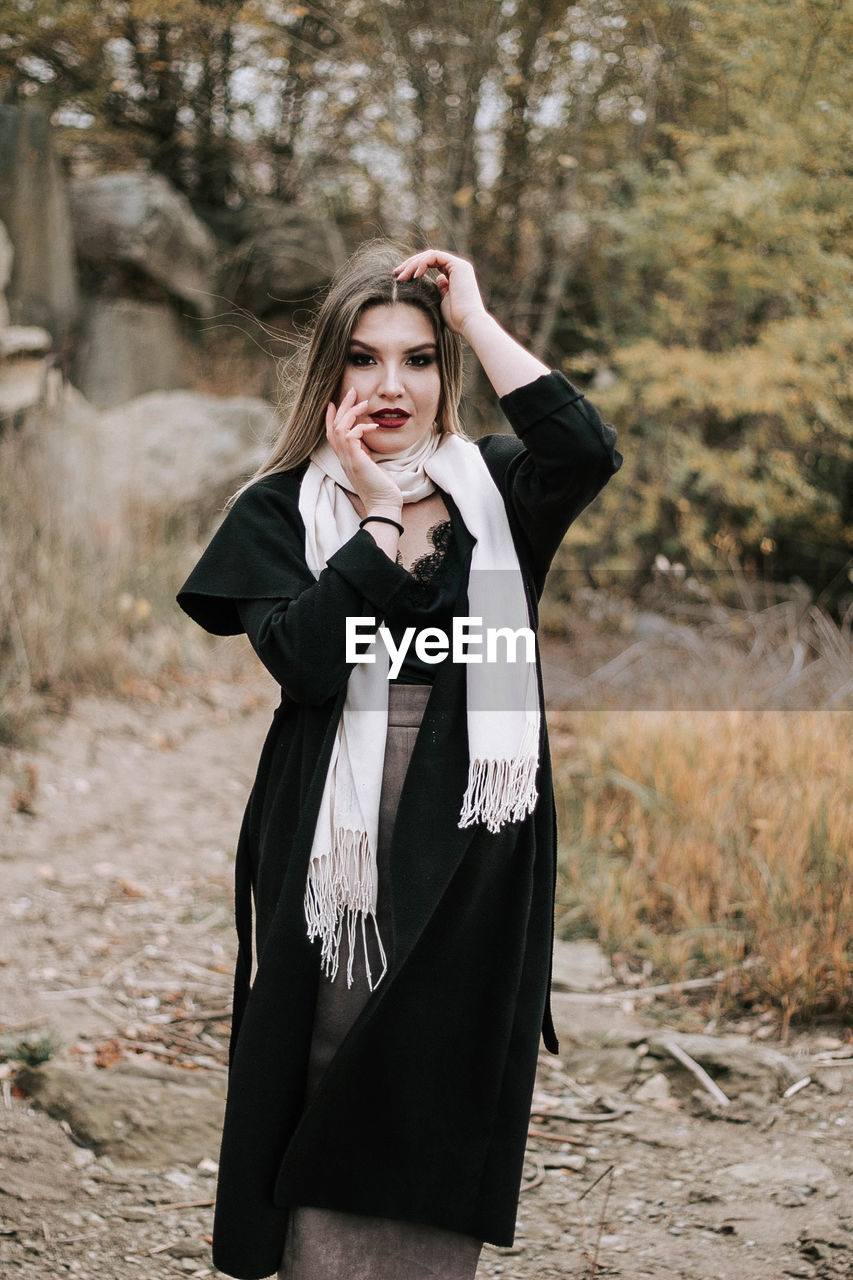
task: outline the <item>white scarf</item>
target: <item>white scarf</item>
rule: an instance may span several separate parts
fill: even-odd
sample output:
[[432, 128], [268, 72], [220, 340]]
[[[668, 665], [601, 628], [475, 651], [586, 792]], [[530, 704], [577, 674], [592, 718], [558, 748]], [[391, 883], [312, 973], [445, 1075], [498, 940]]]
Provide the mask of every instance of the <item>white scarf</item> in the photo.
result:
[[[374, 987], [367, 951], [366, 922], [369, 917], [376, 932], [383, 977], [388, 966], [376, 923], [378, 819], [387, 727], [389, 657], [383, 643], [375, 643], [375, 663], [357, 662], [349, 675], [346, 699], [334, 742], [313, 839], [305, 897], [305, 912], [310, 940], [320, 936], [323, 969], [332, 980], [337, 973], [342, 930], [346, 921], [349, 949], [347, 981], [352, 986], [355, 931], [360, 920], [368, 984]], [[475, 543], [472, 552], [468, 591], [470, 617], [482, 620], [483, 628], [505, 627], [515, 631], [530, 624], [522, 577], [503, 501], [477, 446], [463, 436], [435, 431], [400, 454], [373, 459], [393, 477], [407, 503], [432, 494], [437, 484], [452, 496]], [[523, 642], [517, 649], [519, 660], [475, 663], [467, 664], [468, 781], [461, 807], [459, 828], [482, 822], [494, 833], [507, 821], [520, 821], [535, 808], [540, 722], [536, 664], [525, 662]], [[329, 557], [359, 530], [359, 517], [344, 490], [354, 491], [332, 447], [325, 441], [315, 448], [300, 487], [299, 507], [306, 529], [306, 564], [317, 578]], [[497, 652], [506, 656], [507, 649], [499, 640]]]

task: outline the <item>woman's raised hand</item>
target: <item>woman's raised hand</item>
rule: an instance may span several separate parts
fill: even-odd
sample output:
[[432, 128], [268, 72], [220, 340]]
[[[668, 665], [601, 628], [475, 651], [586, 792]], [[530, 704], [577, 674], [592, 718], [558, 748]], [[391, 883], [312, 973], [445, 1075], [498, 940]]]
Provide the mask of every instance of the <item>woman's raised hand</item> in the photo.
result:
[[441, 293], [441, 311], [444, 322], [449, 328], [462, 335], [471, 346], [498, 396], [502, 396], [550, 372], [549, 367], [513, 339], [486, 309], [482, 300], [472, 263], [439, 249], [427, 249], [405, 259], [395, 270], [397, 281], [422, 277], [429, 268], [437, 268], [439, 272], [435, 282]]
[[442, 296], [441, 308], [443, 319], [450, 329], [467, 337], [465, 330], [471, 320], [487, 314], [479, 289], [473, 264], [467, 260], [439, 249], [426, 249], [407, 258], [394, 269], [398, 281], [421, 278], [429, 268], [437, 268], [439, 272], [435, 282]]
[[394, 481], [374, 460], [362, 438], [364, 434], [379, 429], [377, 423], [356, 421], [367, 406], [368, 400], [357, 402], [355, 388], [350, 388], [337, 407], [331, 401], [326, 410], [326, 437], [340, 461], [344, 471], [367, 511], [378, 513], [380, 508], [390, 513], [399, 512], [403, 504], [401, 491]]

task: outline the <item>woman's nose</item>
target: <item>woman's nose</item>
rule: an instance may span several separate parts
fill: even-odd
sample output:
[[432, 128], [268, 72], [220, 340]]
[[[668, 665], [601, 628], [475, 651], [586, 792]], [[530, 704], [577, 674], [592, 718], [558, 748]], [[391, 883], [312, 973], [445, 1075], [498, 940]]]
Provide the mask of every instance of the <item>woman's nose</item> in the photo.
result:
[[397, 396], [402, 389], [402, 380], [400, 368], [393, 362], [387, 362], [381, 366], [379, 392], [383, 395]]

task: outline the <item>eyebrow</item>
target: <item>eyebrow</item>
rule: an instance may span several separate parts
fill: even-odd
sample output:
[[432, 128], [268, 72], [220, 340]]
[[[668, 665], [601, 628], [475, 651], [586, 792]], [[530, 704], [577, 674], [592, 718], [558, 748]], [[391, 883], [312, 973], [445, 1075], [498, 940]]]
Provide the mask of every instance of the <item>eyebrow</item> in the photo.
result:
[[[436, 344], [431, 342], [420, 344], [404, 349], [404, 354], [414, 354], [419, 352], [436, 350]], [[351, 339], [350, 346], [357, 346], [372, 354], [376, 353], [377, 349], [366, 343], [357, 339]]]

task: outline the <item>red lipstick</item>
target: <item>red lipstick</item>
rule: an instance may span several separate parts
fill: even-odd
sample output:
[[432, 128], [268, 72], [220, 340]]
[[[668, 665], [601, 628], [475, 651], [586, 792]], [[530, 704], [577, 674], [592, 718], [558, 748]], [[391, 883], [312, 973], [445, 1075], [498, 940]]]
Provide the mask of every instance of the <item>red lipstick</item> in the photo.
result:
[[391, 428], [404, 426], [410, 416], [407, 412], [400, 409], [386, 409], [374, 412], [370, 415], [370, 419], [378, 425]]

